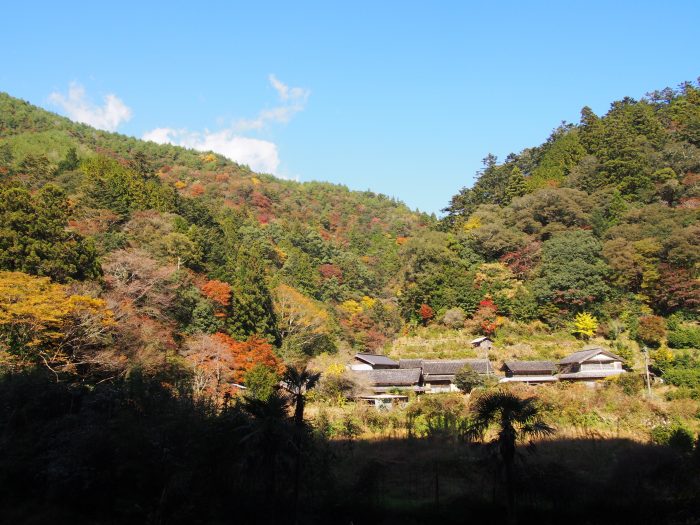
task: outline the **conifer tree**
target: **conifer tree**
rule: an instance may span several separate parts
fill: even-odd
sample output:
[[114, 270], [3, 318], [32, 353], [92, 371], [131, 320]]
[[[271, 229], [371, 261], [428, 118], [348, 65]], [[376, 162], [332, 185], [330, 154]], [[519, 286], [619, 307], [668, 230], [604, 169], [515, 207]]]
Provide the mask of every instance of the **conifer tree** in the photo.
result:
[[271, 295], [267, 285], [265, 275], [264, 259], [256, 248], [241, 248], [235, 259], [228, 262], [227, 275], [232, 290], [231, 301], [229, 308], [230, 314], [226, 322], [226, 331], [235, 338], [242, 340], [252, 335], [259, 335], [267, 337], [276, 344], [280, 344], [280, 338], [277, 328], [277, 322]]
[[521, 170], [516, 166], [512, 169], [506, 190], [506, 199], [508, 203], [518, 197], [525, 195], [526, 191], [526, 182]]

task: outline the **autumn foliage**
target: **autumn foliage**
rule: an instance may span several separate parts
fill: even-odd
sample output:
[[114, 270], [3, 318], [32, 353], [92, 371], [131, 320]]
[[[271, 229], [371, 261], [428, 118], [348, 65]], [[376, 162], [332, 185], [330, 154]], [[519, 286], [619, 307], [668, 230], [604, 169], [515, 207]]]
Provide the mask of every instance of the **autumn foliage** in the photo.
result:
[[473, 321], [477, 324], [480, 331], [483, 335], [490, 336], [494, 334], [499, 324], [498, 307], [492, 300], [487, 298], [480, 302], [478, 308], [473, 317]]
[[418, 313], [424, 325], [426, 325], [434, 316], [434, 311], [428, 304], [422, 303], [418, 310]]
[[49, 278], [31, 276], [21, 272], [0, 272], [0, 361], [14, 369], [39, 364], [55, 370], [68, 368], [79, 353], [88, 348], [100, 346], [104, 338], [114, 324], [113, 314], [106, 306], [105, 301], [82, 295], [71, 295], [66, 286], [54, 283]]
[[230, 304], [231, 294], [231, 286], [227, 283], [217, 280], [209, 280], [201, 288], [202, 293], [208, 298], [218, 305], [221, 306], [227, 306]]
[[215, 333], [214, 339], [225, 345], [230, 353], [232, 368], [232, 377], [235, 382], [242, 382], [246, 373], [254, 367], [261, 364], [269, 367], [279, 373], [284, 372], [284, 366], [274, 354], [272, 346], [264, 339], [256, 336], [252, 336], [245, 341], [238, 341], [223, 333]]

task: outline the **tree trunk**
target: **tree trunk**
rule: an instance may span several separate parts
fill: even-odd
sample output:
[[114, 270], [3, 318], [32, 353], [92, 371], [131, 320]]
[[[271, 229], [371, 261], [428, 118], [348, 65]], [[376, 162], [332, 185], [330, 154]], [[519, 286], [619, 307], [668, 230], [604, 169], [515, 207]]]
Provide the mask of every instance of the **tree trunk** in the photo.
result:
[[295, 432], [294, 443], [296, 450], [296, 455], [294, 469], [293, 511], [293, 517], [295, 525], [299, 521], [298, 514], [298, 506], [301, 481], [302, 453], [302, 445], [303, 441], [302, 437], [304, 421], [303, 419], [304, 407], [304, 399], [303, 394], [299, 393], [296, 397], [294, 420], [295, 426], [294, 430]]

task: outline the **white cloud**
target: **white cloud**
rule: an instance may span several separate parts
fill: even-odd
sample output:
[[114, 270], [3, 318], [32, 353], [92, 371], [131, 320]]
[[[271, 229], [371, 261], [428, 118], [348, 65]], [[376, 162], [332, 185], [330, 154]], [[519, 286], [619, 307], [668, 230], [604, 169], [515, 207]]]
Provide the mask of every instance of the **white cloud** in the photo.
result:
[[174, 144], [174, 137], [185, 130], [180, 130], [180, 131], [169, 128], [156, 128], [152, 130], [143, 134], [142, 139], [148, 141], [157, 142], [155, 143], [163, 144], [167, 143]]
[[160, 143], [167, 143], [186, 147], [201, 151], [213, 151], [223, 155], [241, 164], [246, 164], [255, 171], [280, 175], [278, 171], [280, 163], [277, 145], [269, 141], [247, 137], [240, 134], [247, 131], [262, 130], [272, 123], [287, 124], [296, 113], [304, 110], [310, 91], [303, 88], [288, 86], [271, 74], [268, 79], [278, 95], [280, 104], [272, 108], [261, 110], [255, 119], [239, 119], [231, 127], [214, 132], [207, 130], [201, 132], [163, 127], [154, 129], [145, 133], [142, 139]]
[[104, 106], [97, 106], [87, 98], [84, 87], [76, 82], [72, 82], [69, 87], [67, 96], [57, 92], [50, 93], [49, 100], [53, 103], [61, 107], [71, 119], [108, 131], [115, 131], [120, 124], [129, 120], [132, 116], [132, 111], [123, 101], [113, 94], [109, 94], [104, 97]]
[[239, 131], [258, 130], [265, 128], [270, 123], [280, 123], [284, 124], [288, 123], [295, 114], [304, 110], [310, 91], [306, 89], [298, 87], [290, 87], [279, 80], [271, 73], [268, 78], [273, 88], [275, 89], [282, 104], [278, 106], [260, 111], [257, 117], [253, 119], [240, 119], [234, 124], [234, 128]]
[[277, 147], [273, 142], [236, 135], [233, 130], [227, 129], [216, 132], [205, 131], [204, 133], [192, 132], [183, 129], [157, 128], [144, 134], [142, 139], [160, 143], [168, 143], [194, 149], [200, 151], [213, 151], [241, 164], [245, 164], [255, 171], [276, 174], [280, 163]]

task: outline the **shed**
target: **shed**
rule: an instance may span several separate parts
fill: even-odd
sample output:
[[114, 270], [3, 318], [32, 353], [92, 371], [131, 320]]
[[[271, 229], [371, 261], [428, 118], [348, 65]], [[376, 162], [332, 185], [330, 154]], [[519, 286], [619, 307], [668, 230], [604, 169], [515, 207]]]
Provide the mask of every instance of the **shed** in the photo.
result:
[[366, 395], [358, 396], [357, 399], [380, 410], [390, 410], [396, 406], [404, 406], [408, 400], [408, 396], [399, 394], [377, 394], [375, 395]]
[[493, 345], [493, 340], [487, 336], [482, 336], [474, 339], [469, 343], [475, 348], [479, 348], [487, 350], [491, 349]]

